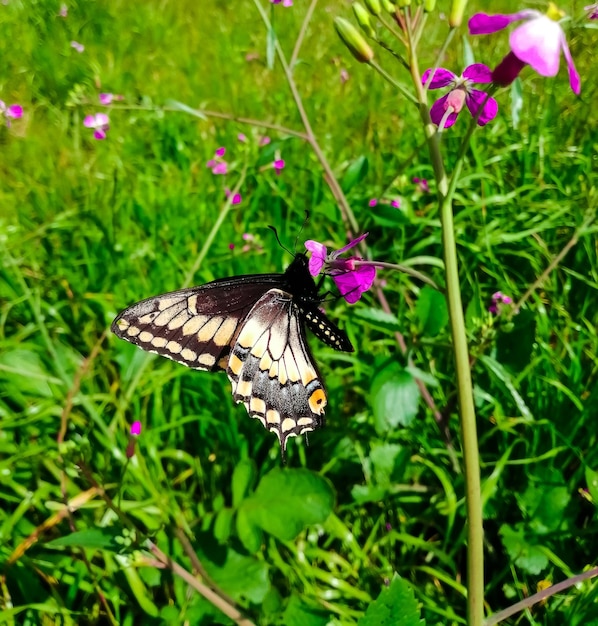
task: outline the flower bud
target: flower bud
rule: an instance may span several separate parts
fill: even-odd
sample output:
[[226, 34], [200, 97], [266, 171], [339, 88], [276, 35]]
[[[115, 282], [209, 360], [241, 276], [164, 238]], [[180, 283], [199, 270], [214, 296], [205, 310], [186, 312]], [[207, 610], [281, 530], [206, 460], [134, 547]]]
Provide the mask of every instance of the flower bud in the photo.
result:
[[344, 43], [353, 55], [359, 62], [368, 63], [373, 59], [374, 55], [373, 51], [361, 34], [349, 21], [338, 16], [334, 21], [334, 25], [337, 32]]
[[359, 25], [363, 31], [368, 37], [375, 38], [375, 32], [371, 25], [370, 19], [370, 15], [366, 9], [358, 2], [354, 2], [352, 5], [353, 12]]
[[454, 28], [458, 27], [462, 24], [463, 16], [465, 9], [467, 5], [467, 0], [453, 0], [451, 8], [449, 15], [449, 25]]
[[396, 8], [394, 4], [389, 0], [381, 0], [381, 4], [384, 11], [388, 12], [390, 14], [394, 15]]
[[376, 17], [380, 15], [382, 10], [380, 0], [364, 0], [365, 5], [369, 12]]
[[520, 60], [513, 52], [509, 52], [499, 64], [492, 72], [492, 82], [498, 86], [505, 87], [511, 84], [517, 77], [521, 71], [526, 65], [526, 63]]
[[424, 11], [429, 13], [434, 11], [436, 6], [436, 0], [424, 0], [423, 4], [424, 10]]
[[411, 5], [411, 0], [398, 0], [398, 4], [397, 2], [398, 7], [403, 8]]

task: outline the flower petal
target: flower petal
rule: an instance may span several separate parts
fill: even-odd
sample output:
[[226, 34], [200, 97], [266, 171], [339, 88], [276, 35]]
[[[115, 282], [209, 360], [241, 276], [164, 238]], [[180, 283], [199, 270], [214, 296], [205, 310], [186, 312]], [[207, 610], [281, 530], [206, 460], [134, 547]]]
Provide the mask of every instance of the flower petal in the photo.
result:
[[580, 77], [577, 71], [574, 63], [564, 34], [563, 35], [561, 42], [562, 49], [567, 65], [570, 85], [573, 92], [577, 95], [579, 95], [581, 86], [580, 81]]
[[331, 254], [336, 257], [359, 244], [361, 241], [367, 237], [369, 233], [366, 232], [362, 235], [351, 241], [347, 245]]
[[514, 21], [536, 17], [541, 15], [538, 11], [530, 10], [524, 10], [517, 13], [511, 14], [498, 14], [492, 15], [484, 13], [479, 13], [472, 16], [468, 23], [469, 33], [473, 35], [490, 34], [503, 29]]
[[[458, 78], [454, 73], [447, 69], [443, 68], [437, 68], [434, 72], [433, 78], [428, 87], [430, 89], [435, 89], [444, 87], [449, 85]], [[429, 79], [432, 69], [427, 69], [422, 76], [422, 84], [425, 85]]]
[[468, 66], [463, 72], [462, 76], [468, 79], [472, 82], [477, 83], [488, 83], [492, 82], [492, 74], [490, 68], [484, 64], [480, 63], [476, 63]]
[[482, 111], [477, 121], [478, 125], [483, 126], [485, 125], [496, 117], [498, 110], [498, 103], [494, 98], [488, 97], [487, 93], [471, 88], [466, 99], [466, 103], [469, 110], [474, 118], [477, 114], [479, 109], [482, 105], [483, 107]]
[[327, 253], [326, 246], [314, 240], [309, 240], [304, 243], [307, 250], [311, 251], [312, 254], [309, 260], [308, 265], [309, 271], [312, 276], [317, 276], [320, 272], [326, 259]]
[[23, 114], [23, 111], [22, 106], [18, 105], [14, 104], [16, 105], [11, 105], [7, 108], [6, 112], [6, 116], [9, 117], [16, 119], [21, 118]]
[[515, 29], [510, 35], [509, 41], [511, 49], [518, 58], [527, 63], [542, 76], [555, 76], [558, 72], [563, 33], [561, 26], [556, 22], [545, 15], [540, 16], [528, 21]]
[[376, 267], [368, 265], [358, 266], [356, 270], [337, 275], [332, 277], [340, 292], [348, 303], [352, 304], [356, 302], [360, 299], [362, 293], [369, 289], [373, 283], [376, 275]]

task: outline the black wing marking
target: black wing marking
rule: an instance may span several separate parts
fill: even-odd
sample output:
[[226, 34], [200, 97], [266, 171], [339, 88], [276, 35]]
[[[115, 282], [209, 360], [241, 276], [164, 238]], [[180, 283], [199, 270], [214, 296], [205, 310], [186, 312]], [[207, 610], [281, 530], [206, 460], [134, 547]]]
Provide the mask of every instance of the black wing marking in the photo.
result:
[[122, 311], [112, 323], [111, 329], [117, 336], [134, 344], [147, 351], [156, 353], [195, 369], [212, 371], [226, 369], [228, 358], [241, 324], [257, 300], [271, 287], [282, 282], [282, 274], [246, 276], [212, 282], [202, 286], [172, 292], [143, 300]]
[[327, 400], [324, 388], [306, 342], [299, 309], [291, 294], [278, 289], [271, 289], [258, 300], [243, 323], [229, 359], [227, 373], [232, 384], [233, 397], [238, 403], [243, 402], [250, 416], [258, 418], [266, 429], [275, 433], [279, 439], [284, 454], [287, 438], [318, 429], [324, 422], [324, 410]]

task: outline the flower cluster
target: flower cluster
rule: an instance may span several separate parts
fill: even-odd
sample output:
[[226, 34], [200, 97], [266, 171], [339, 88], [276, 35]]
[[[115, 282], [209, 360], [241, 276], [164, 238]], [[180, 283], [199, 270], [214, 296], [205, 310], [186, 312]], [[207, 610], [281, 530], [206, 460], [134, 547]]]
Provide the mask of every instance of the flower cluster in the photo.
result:
[[317, 241], [309, 240], [305, 242], [305, 247], [312, 253], [308, 265], [310, 274], [315, 277], [321, 273], [331, 276], [341, 294], [349, 304], [356, 303], [361, 297], [362, 293], [366, 291], [371, 287], [376, 276], [376, 267], [364, 261], [359, 257], [339, 258], [343, 253], [357, 245], [369, 234], [365, 233], [342, 248], [329, 254], [325, 245]]
[[488, 308], [489, 312], [494, 315], [498, 315], [504, 309], [504, 305], [511, 305], [513, 302], [512, 298], [499, 291], [493, 294], [491, 298], [491, 304]]
[[0, 116], [4, 117], [7, 127], [10, 127], [12, 119], [17, 119], [21, 118], [23, 114], [23, 110], [21, 105], [16, 104], [10, 105], [6, 105], [4, 101], [0, 100]]

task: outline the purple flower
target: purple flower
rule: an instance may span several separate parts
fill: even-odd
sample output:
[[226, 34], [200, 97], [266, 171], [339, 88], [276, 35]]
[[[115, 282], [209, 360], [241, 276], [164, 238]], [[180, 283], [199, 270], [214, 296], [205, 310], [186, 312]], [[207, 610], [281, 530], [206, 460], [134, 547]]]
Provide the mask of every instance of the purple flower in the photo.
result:
[[228, 170], [228, 165], [226, 161], [222, 158], [227, 150], [223, 147], [219, 147], [216, 151], [213, 159], [210, 159], [205, 165], [212, 170], [213, 175], [222, 175], [227, 174]]
[[134, 436], [139, 436], [141, 433], [142, 429], [142, 425], [140, 421], [134, 421], [130, 428], [130, 434]]
[[272, 166], [275, 170], [277, 175], [280, 175], [285, 166], [285, 161], [282, 159], [277, 159], [273, 162]]
[[378, 200], [375, 198], [373, 198], [369, 200], [368, 205], [371, 208], [375, 207], [378, 204]]
[[598, 19], [598, 3], [595, 3], [584, 7], [584, 11], [588, 12], [587, 18], [588, 16], [588, 19]]
[[400, 200], [396, 199], [392, 199], [394, 200], [391, 200], [390, 205], [394, 208], [400, 208], [401, 205]]
[[[563, 30], [558, 21], [564, 15], [554, 4], [550, 3], [548, 12], [544, 14], [534, 10], [525, 10], [512, 14], [501, 14], [491, 15], [483, 13], [475, 14], [469, 21], [469, 32], [473, 35], [493, 33], [503, 29], [514, 21], [525, 20], [523, 24], [514, 29], [511, 33], [509, 39], [511, 51], [519, 61], [529, 65], [542, 76], [551, 77], [558, 73], [561, 50], [567, 63], [570, 86], [575, 94], [580, 94], [580, 79], [571, 56]], [[503, 84], [499, 79], [503, 79], [507, 73], [498, 75], [497, 84]]]
[[70, 42], [71, 47], [75, 49], [78, 53], [82, 53], [83, 52], [85, 48], [84, 45], [74, 40]]
[[492, 314], [496, 315], [499, 314], [504, 305], [509, 305], [513, 303], [512, 298], [499, 291], [493, 294], [491, 298], [492, 304], [488, 307], [488, 311]]
[[136, 437], [141, 434], [142, 426], [140, 421], [136, 421], [131, 425], [130, 430], [129, 439], [125, 454], [127, 459], [131, 459], [135, 453]]
[[259, 146], [263, 146], [268, 145], [271, 141], [271, 140], [269, 136], [265, 136], [261, 138], [259, 142]]
[[284, 7], [289, 7], [293, 5], [293, 0], [270, 0], [272, 4], [281, 4], [281, 2]]
[[83, 123], [85, 127], [94, 129], [94, 138], [98, 140], [102, 140], [106, 138], [107, 132], [109, 129], [109, 117], [104, 113], [97, 113], [95, 114], [86, 116]]
[[22, 117], [23, 113], [22, 105], [15, 104], [7, 106], [4, 101], [0, 100], [0, 115], [5, 118], [7, 127], [10, 127], [11, 123], [11, 119], [18, 119]]
[[99, 99], [100, 103], [104, 105], [109, 105], [115, 101], [120, 101], [124, 99], [125, 96], [111, 93], [99, 93]]
[[312, 253], [308, 265], [310, 274], [314, 277], [321, 273], [331, 276], [341, 294], [350, 305], [360, 299], [362, 293], [368, 290], [372, 285], [376, 275], [376, 267], [365, 263], [356, 265], [354, 261], [361, 261], [361, 257], [351, 257], [347, 259], [337, 258], [342, 254], [355, 246], [369, 234], [365, 233], [339, 250], [328, 253], [325, 245], [316, 241], [311, 240], [305, 241], [305, 247]]
[[[478, 110], [482, 109], [477, 121], [478, 125], [483, 126], [493, 119], [497, 115], [498, 105], [496, 100], [485, 93], [472, 87], [472, 83], [490, 83], [492, 79], [490, 70], [485, 64], [472, 64], [465, 69], [460, 78], [449, 70], [442, 68], [435, 69], [433, 77], [429, 84], [429, 89], [435, 89], [450, 86], [452, 91], [435, 101], [430, 110], [430, 115], [433, 122], [441, 128], [451, 127], [465, 104], [474, 118], [478, 114]], [[422, 83], [426, 84], [433, 70], [427, 69], [422, 78]]]
[[239, 133], [237, 137], [238, 141], [242, 142], [246, 142], [247, 140], [247, 138], [245, 134], [241, 133]]

